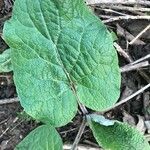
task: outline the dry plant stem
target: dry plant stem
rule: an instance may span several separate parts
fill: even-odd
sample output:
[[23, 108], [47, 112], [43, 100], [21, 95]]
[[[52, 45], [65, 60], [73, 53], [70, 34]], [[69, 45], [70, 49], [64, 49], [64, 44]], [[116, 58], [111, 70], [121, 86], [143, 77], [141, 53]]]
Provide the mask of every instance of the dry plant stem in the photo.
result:
[[77, 150], [77, 146], [78, 146], [80, 140], [86, 126], [86, 118], [85, 117], [87, 113], [88, 115], [88, 112], [85, 106], [81, 103], [80, 104], [80, 100], [77, 94], [76, 93], [76, 88], [75, 90], [74, 86], [72, 86], [72, 89], [77, 99], [78, 103], [79, 106], [84, 116], [81, 118], [83, 118], [82, 123], [80, 127], [77, 135], [74, 142], [72, 147], [71, 150]]
[[85, 115], [89, 113], [88, 112], [86, 108], [82, 103], [78, 102], [79, 105], [81, 110], [83, 111], [81, 112]]
[[143, 61], [145, 62], [141, 62], [137, 64], [132, 64], [134, 65], [130, 64], [126, 65], [126, 66], [120, 68], [120, 70], [122, 73], [135, 70], [137, 69], [141, 69], [140, 68], [149, 66], [149, 62], [147, 61]]
[[82, 135], [86, 126], [86, 122], [87, 124], [86, 119], [87, 118], [83, 117], [83, 120], [78, 133], [76, 137], [72, 147], [71, 150], [77, 150], [78, 145]]
[[[118, 24], [117, 25], [117, 31], [119, 35], [124, 37], [128, 40], [130, 40], [134, 39], [134, 36], [130, 34], [130, 33], [126, 31]], [[130, 63], [134, 63], [133, 59], [117, 44], [114, 45], [119, 53], [121, 53], [122, 57], [123, 55], [125, 59], [126, 57], [126, 60]], [[140, 75], [142, 76], [144, 80], [145, 80], [149, 83], [150, 82], [150, 78], [149, 77], [144, 71], [140, 70], [138, 70]], [[138, 39], [137, 39], [134, 44], [141, 45], [146, 44], [144, 42]]]
[[110, 17], [110, 15], [98, 15], [102, 18], [109, 19]]
[[[127, 10], [129, 14], [131, 11], [133, 14], [143, 16], [145, 15], [145, 12], [148, 12], [150, 11], [150, 8], [149, 11], [147, 10], [148, 11], [139, 11], [133, 8], [137, 8], [137, 7], [131, 7], [125, 6], [125, 7], [122, 5], [107, 5], [103, 4], [103, 5], [97, 7], [100, 9], [105, 9], [103, 8], [111, 9], [118, 12], [118, 11], [121, 12], [119, 11], [125, 10], [126, 11], [125, 15], [127, 15]], [[140, 6], [139, 8], [138, 6], [138, 10], [139, 9], [141, 8], [141, 10], [143, 10]], [[122, 8], [124, 9], [121, 9]]]
[[141, 93], [143, 93], [146, 89], [150, 88], [150, 82], [149, 84], [139, 90], [133, 94], [126, 98], [117, 103], [112, 107], [104, 111], [106, 112], [111, 110], [127, 102], [133, 98]]
[[114, 46], [118, 52], [119, 54], [120, 52], [120, 56], [121, 55], [125, 58], [127, 59], [125, 60], [129, 60], [127, 61], [131, 63], [132, 61], [132, 60], [128, 54], [122, 49], [120, 45], [118, 45], [115, 41]]
[[100, 147], [99, 146], [99, 145], [91, 141], [87, 140], [83, 140], [84, 144], [92, 146], [96, 148]]
[[[101, 9], [107, 12], [118, 14], [123, 16], [128, 15], [123, 13], [110, 9]], [[110, 17], [111, 19], [111, 16]]]
[[131, 45], [139, 38], [149, 29], [150, 29], [150, 23], [147, 27], [146, 25], [146, 28], [141, 31], [131, 42], [128, 43]]
[[136, 64], [143, 61], [147, 59], [150, 59], [150, 54], [147, 55], [133, 62], [132, 63], [132, 64]]
[[136, 20], [140, 20], [138, 19], [142, 20], [140, 19], [145, 20], [150, 20], [150, 16], [133, 16], [128, 15], [124, 16], [121, 16], [113, 17], [107, 20], [102, 21], [105, 23], [107, 23], [116, 21], [125, 20], [130, 20], [128, 19]]
[[[0, 140], [2, 138], [4, 134], [6, 134], [9, 129], [10, 131], [11, 125], [8, 126], [10, 127], [8, 127], [4, 130], [0, 136]], [[17, 117], [13, 120], [12, 124], [16, 122], [17, 122], [18, 118]]]
[[[117, 31], [118, 35], [119, 35], [126, 38], [128, 41], [132, 41], [135, 37], [127, 31], [122, 28], [119, 24], [115, 25], [117, 26]], [[138, 39], [133, 43], [137, 45], [143, 45], [147, 43], [145, 43], [139, 39]]]
[[19, 102], [19, 99], [17, 98], [11, 98], [9, 99], [4, 99], [0, 100], [0, 105], [8, 104], [16, 102]]
[[[116, 43], [114, 43], [114, 46], [119, 53], [130, 63], [133, 64], [139, 63], [135, 61], [137, 63], [134, 63], [134, 62], [130, 56]], [[138, 70], [140, 75], [149, 83], [150, 81], [149, 75], [148, 77], [147, 75], [144, 71], [140, 70], [139, 69], [138, 67], [137, 70]], [[147, 59], [150, 57], [148, 56], [145, 58]], [[140, 58], [144, 60], [146, 59], [142, 58]], [[138, 60], [137, 60], [137, 61], [141, 62]]]
[[[86, 146], [88, 145], [84, 146], [86, 145], [80, 145], [76, 148], [78, 148], [78, 150], [103, 150], [99, 148], [94, 148], [90, 146]], [[65, 144], [63, 147], [64, 150], [70, 150], [72, 146], [71, 144]]]
[[150, 12], [150, 8], [136, 7], [123, 6], [113, 5], [107, 6], [109, 5], [104, 5], [106, 6], [102, 6], [104, 7], [113, 9], [118, 10], [124, 10], [134, 12], [138, 11], [143, 12]]
[[146, 0], [86, 0], [86, 2], [88, 5], [92, 5], [105, 4], [129, 4], [127, 5], [136, 4], [145, 5], [150, 6], [150, 1]]

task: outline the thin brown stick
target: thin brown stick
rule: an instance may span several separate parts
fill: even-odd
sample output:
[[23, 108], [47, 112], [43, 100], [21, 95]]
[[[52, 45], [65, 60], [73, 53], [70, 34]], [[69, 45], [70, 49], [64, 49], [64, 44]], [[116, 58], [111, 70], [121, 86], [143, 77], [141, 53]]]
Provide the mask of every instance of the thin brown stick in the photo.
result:
[[120, 68], [120, 70], [122, 73], [131, 71], [139, 69], [137, 70], [141, 69], [140, 68], [149, 66], [149, 62], [147, 61], [143, 61], [145, 62], [141, 62], [137, 64], [132, 64], [134, 65], [130, 64], [126, 65], [125, 66]]
[[[8, 131], [9, 130], [10, 130], [12, 124], [10, 124], [9, 127], [8, 127], [4, 130], [0, 136], [0, 140]], [[16, 123], [18, 119], [18, 117], [16, 117], [13, 121], [12, 123]]]
[[145, 27], [134, 39], [130, 42], [128, 43], [131, 45], [138, 39], [149, 29], [150, 29], [150, 23], [147, 27], [146, 25], [146, 29]]
[[86, 122], [87, 124], [86, 119], [87, 118], [83, 117], [83, 120], [77, 135], [74, 142], [72, 147], [71, 150], [77, 150], [77, 148], [83, 133], [86, 126]]
[[[130, 56], [131, 55], [127, 55], [129, 54], [127, 53], [116, 43], [114, 43], [114, 45], [116, 49], [120, 54], [121, 55], [131, 64], [135, 64], [149, 58], [150, 56], [148, 55], [149, 56], [145, 56], [145, 58], [141, 58], [141, 61], [140, 59], [138, 60], [136, 61], [138, 62], [134, 61], [133, 60]], [[140, 75], [149, 83], [150, 81], [150, 79], [148, 75], [143, 71], [139, 69], [136, 70], [138, 70]]]
[[[128, 14], [123, 13], [110, 9], [101, 9], [104, 11], [108, 12], [113, 13], [124, 16]], [[110, 15], [110, 17], [111, 17], [111, 16]]]
[[[99, 148], [90, 147], [92, 146], [82, 145], [78, 145], [77, 149], [78, 147], [78, 150], [103, 150]], [[72, 146], [71, 144], [65, 144], [63, 147], [64, 150], [70, 150]]]
[[149, 88], [150, 88], [150, 82], [149, 84], [145, 86], [133, 94], [126, 98], [117, 103], [112, 107], [104, 111], [106, 112], [111, 110], [127, 102], [136, 96], [142, 93]]
[[16, 96], [16, 98], [4, 99], [0, 100], [0, 105], [9, 104], [19, 102], [19, 100]]
[[128, 54], [122, 49], [120, 45], [118, 45], [115, 41], [114, 46], [120, 55], [121, 55], [125, 58], [126, 58], [127, 61], [131, 63], [132, 61], [132, 60]]
[[86, 0], [86, 2], [88, 5], [92, 5], [105, 4], [125, 4], [130, 5], [133, 4], [131, 5], [137, 4], [150, 6], [150, 1], [146, 0]]
[[112, 17], [109, 15], [98, 15], [102, 18], [108, 19]]
[[135, 16], [127, 15], [125, 16], [121, 16], [113, 17], [109, 19], [103, 21], [104, 23], [108, 23], [116, 21], [125, 20], [130, 20], [128, 19], [135, 20], [150, 20], [150, 16]]
[[121, 6], [121, 7], [117, 5], [109, 5], [111, 6], [106, 5], [102, 7], [104, 7], [113, 9], [118, 10], [124, 10], [133, 12], [137, 11], [136, 12], [138, 11], [143, 12], [150, 12], [150, 8], [138, 7], [133, 7], [125, 6]]
[[140, 62], [147, 60], [145, 59], [150, 59], [150, 54], [147, 55], [133, 62], [132, 63], [132, 64], [136, 64]]
[[81, 111], [82, 109], [82, 113], [85, 115], [89, 113], [88, 112], [86, 108], [83, 104], [78, 101], [78, 106], [79, 104]]
[[[126, 38], [128, 41], [132, 41], [135, 37], [130, 33], [124, 29], [118, 24], [116, 25], [117, 27], [117, 31], [118, 35], [119, 35]], [[138, 39], [137, 39], [134, 44], [139, 45], [144, 45], [145, 44], [142, 40]]]

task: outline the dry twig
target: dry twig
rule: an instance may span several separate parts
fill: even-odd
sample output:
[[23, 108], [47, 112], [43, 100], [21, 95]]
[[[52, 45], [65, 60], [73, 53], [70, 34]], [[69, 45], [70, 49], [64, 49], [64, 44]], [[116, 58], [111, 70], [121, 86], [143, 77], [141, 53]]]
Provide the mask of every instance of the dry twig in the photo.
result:
[[130, 42], [128, 43], [131, 45], [138, 39], [149, 29], [150, 29], [150, 23], [147, 27], [146, 25], [146, 29], [145, 27], [134, 39]]
[[71, 150], [77, 150], [78, 145], [80, 141], [82, 135], [86, 126], [86, 122], [87, 124], [86, 119], [87, 118], [83, 117], [83, 120], [77, 135], [72, 147]]
[[150, 16], [135, 16], [127, 15], [125, 16], [121, 16], [113, 17], [107, 20], [102, 21], [105, 23], [106, 23], [115, 22], [113, 21], [127, 20], [131, 19], [132, 20], [150, 20]]
[[[125, 37], [128, 41], [132, 41], [135, 37], [127, 31], [122, 28], [119, 24], [115, 25], [117, 26], [117, 33], [121, 36]], [[143, 40], [138, 39], [133, 43], [137, 45], [142, 45], [147, 44], [142, 41]]]
[[[79, 145], [77, 148], [79, 149], [77, 150], [103, 150], [99, 148], [95, 148], [85, 145], [87, 146], [83, 145]], [[71, 144], [65, 144], [63, 147], [64, 150], [70, 150], [72, 146]]]
[[122, 6], [118, 5], [120, 6], [116, 5], [109, 5], [111, 6], [106, 5], [102, 7], [104, 7], [113, 9], [118, 10], [123, 10], [133, 12], [138, 12], [136, 11], [143, 12], [150, 12], [150, 8], [138, 7]]
[[143, 61], [145, 62], [141, 62], [137, 64], [132, 64], [132, 63], [120, 68], [120, 70], [122, 73], [135, 70], [137, 69], [141, 69], [140, 68], [149, 66], [149, 62], [147, 61]]
[[106, 112], [111, 110], [127, 102], [136, 96], [142, 93], [149, 88], [150, 88], [150, 82], [149, 84], [145, 86], [133, 94], [126, 98], [117, 103], [112, 107], [104, 111]]
[[150, 59], [150, 54], [147, 55], [133, 62], [132, 63], [132, 64], [136, 64], [145, 60]]
[[131, 63], [132, 61], [132, 60], [128, 54], [122, 49], [120, 45], [118, 45], [115, 41], [114, 46], [119, 53], [121, 55], [125, 58], [127, 59], [125, 60], [129, 60], [127, 61]]
[[86, 0], [86, 2], [88, 5], [92, 5], [105, 4], [126, 4], [130, 5], [133, 4], [131, 5], [138, 4], [143, 5], [150, 6], [150, 1], [146, 0]]
[[9, 99], [4, 99], [0, 100], [0, 105], [8, 104], [16, 102], [19, 102], [19, 99], [17, 98], [11, 98]]

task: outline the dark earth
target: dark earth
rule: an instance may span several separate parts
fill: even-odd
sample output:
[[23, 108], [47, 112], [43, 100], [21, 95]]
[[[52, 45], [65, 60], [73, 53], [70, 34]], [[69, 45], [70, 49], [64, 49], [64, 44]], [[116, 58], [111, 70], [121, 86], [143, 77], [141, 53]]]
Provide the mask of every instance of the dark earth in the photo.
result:
[[[42, 123], [35, 121], [24, 113], [22, 108], [19, 103], [12, 103], [8, 104], [0, 105], [0, 150], [13, 150], [17, 143], [18, 143], [32, 130]], [[143, 132], [150, 142], [150, 129], [145, 124], [146, 120], [150, 124], [150, 90], [147, 90], [137, 96], [126, 103], [104, 114], [107, 117], [111, 119], [116, 119], [121, 121], [126, 122], [134, 126], [142, 132]], [[143, 57], [150, 54], [150, 29], [139, 39], [145, 44], [137, 43], [131, 46], [127, 44], [128, 39], [127, 36], [129, 35], [121, 35], [118, 30], [118, 26], [122, 27], [126, 31], [135, 36], [145, 28], [150, 22], [150, 21], [146, 20], [123, 20], [106, 24], [110, 30], [115, 32], [117, 36], [117, 42], [127, 53], [130, 57], [134, 61]], [[150, 67], [144, 67], [144, 68], [131, 71], [122, 74], [121, 95], [119, 100], [129, 96], [149, 83], [150, 83]], [[0, 101], [11, 98], [17, 97], [16, 89], [13, 80], [13, 72], [8, 73], [0, 73]], [[0, 0], [0, 54], [8, 47], [2, 38], [4, 22], [10, 18], [13, 6], [13, 1], [9, 0]], [[76, 136], [81, 123], [82, 119], [78, 113], [73, 121], [67, 125], [61, 128], [58, 128], [58, 131], [63, 139], [64, 143], [68, 143], [72, 144]], [[85, 130], [80, 142], [80, 144], [92, 147], [98, 147], [98, 145], [94, 139], [92, 134], [88, 127]], [[104, 11], [98, 7], [92, 7], [92, 8], [98, 16], [103, 15], [114, 15], [113, 13], [109, 13]], [[127, 65], [129, 63], [127, 59], [123, 56], [118, 53], [120, 67]], [[128, 14], [133, 12], [123, 11], [120, 12]]]

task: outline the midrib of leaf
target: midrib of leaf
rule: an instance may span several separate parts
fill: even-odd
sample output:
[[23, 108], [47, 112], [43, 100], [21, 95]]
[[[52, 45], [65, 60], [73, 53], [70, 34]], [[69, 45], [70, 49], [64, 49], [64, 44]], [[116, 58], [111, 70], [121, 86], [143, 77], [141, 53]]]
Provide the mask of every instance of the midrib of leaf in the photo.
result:
[[[48, 38], [48, 40], [51, 40], [53, 44], [55, 47], [55, 48], [59, 62], [59, 63], [64, 71], [65, 74], [69, 82], [69, 84], [73, 92], [76, 97], [78, 102], [80, 101], [79, 97], [78, 97], [76, 92], [75, 85], [71, 79], [70, 75], [64, 66], [63, 61], [61, 59], [58, 48], [57, 47], [59, 36], [62, 31], [62, 29], [60, 28], [58, 30], [59, 32], [56, 43], [53, 41], [48, 30], [48, 29], [44, 16], [41, 8], [41, 4], [39, 3], [40, 8], [43, 22]], [[46, 38], [47, 38], [47, 37], [44, 36], [41, 31], [39, 31], [37, 27], [35, 26], [34, 22], [31, 18], [30, 16], [30, 18], [31, 20], [38, 32], [39, 32]], [[61, 22], [59, 18], [59, 23], [58, 27], [62, 27], [61, 26]], [[59, 17], [60, 19], [60, 15], [58, 10]], [[38, 55], [42, 60], [44, 58], [42, 58]], [[82, 37], [81, 35], [81, 39], [82, 41]], [[76, 64], [75, 62], [74, 67]], [[84, 35], [84, 32], [83, 33]]]

